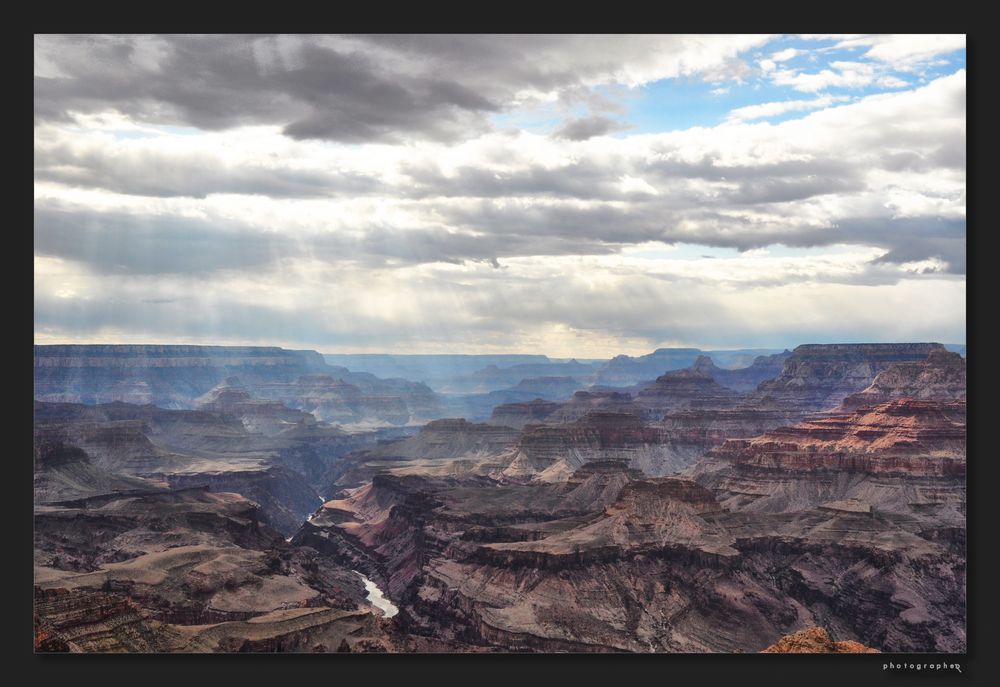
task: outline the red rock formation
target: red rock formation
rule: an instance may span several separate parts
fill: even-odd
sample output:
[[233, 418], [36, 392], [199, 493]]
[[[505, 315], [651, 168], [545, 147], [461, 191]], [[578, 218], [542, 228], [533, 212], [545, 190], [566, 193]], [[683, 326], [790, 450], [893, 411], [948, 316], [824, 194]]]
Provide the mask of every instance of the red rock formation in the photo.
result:
[[730, 461], [736, 466], [793, 472], [834, 471], [876, 474], [901, 474], [917, 476], [961, 476], [965, 474], [966, 429], [964, 401], [941, 402], [909, 399], [899, 399], [851, 414], [835, 414], [819, 417], [791, 427], [778, 428], [754, 439], [729, 440], [711, 454]]
[[834, 642], [823, 628], [815, 627], [784, 636], [774, 644], [761, 651], [761, 653], [881, 653], [876, 649], [870, 648], [858, 642], [849, 640], [845, 641]]
[[141, 609], [126, 596], [95, 591], [71, 590], [63, 588], [43, 589], [36, 586], [34, 594], [35, 652], [150, 652], [163, 651], [165, 647], [141, 615]]

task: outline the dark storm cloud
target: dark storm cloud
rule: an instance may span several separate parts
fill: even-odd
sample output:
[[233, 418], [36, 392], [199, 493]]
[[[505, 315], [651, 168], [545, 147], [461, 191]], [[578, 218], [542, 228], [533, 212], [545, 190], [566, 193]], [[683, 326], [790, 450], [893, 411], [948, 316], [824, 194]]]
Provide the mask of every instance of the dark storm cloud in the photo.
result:
[[66, 36], [44, 35], [35, 38], [35, 116], [43, 120], [69, 120], [73, 114], [115, 109], [135, 119], [154, 123], [191, 125], [210, 131], [251, 124], [281, 125], [289, 136], [349, 142], [396, 142], [413, 138], [452, 141], [490, 128], [487, 115], [510, 108], [526, 92], [553, 94], [564, 104], [582, 102], [596, 112], [618, 110], [616, 102], [589, 92], [590, 84], [620, 82], [636, 64], [644, 79], [712, 71], [733, 63], [736, 52], [764, 42], [767, 37], [642, 35], [631, 37], [587, 35], [399, 35], [331, 37], [321, 36]]
[[[135, 37], [48, 36], [38, 39], [54, 48], [49, 53], [62, 75], [35, 77], [35, 116], [44, 119], [65, 119], [73, 112], [93, 112], [113, 108], [140, 120], [196, 126], [209, 131], [250, 124], [282, 124], [287, 134], [296, 138], [320, 138], [347, 142], [395, 141], [410, 133], [437, 140], [451, 140], [466, 132], [486, 129], [484, 113], [499, 110], [499, 104], [461, 84], [438, 76], [389, 73], [367, 53], [328, 47], [303, 39], [297, 41], [290, 58], [262, 53], [261, 42], [270, 39], [233, 36], [181, 36]], [[135, 57], [143, 49], [155, 54], [146, 60]]]
[[612, 131], [624, 129], [626, 125], [606, 117], [595, 115], [571, 120], [554, 132], [553, 137], [576, 141], [586, 140], [593, 137], [604, 135]]

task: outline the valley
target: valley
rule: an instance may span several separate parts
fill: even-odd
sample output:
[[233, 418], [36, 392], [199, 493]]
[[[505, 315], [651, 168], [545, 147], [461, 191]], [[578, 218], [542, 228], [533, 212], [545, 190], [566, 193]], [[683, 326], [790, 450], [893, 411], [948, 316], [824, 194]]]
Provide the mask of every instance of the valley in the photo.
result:
[[966, 645], [966, 359], [938, 343], [809, 344], [782, 351], [725, 352], [665, 348], [639, 358], [551, 360], [543, 356], [332, 356], [274, 348], [171, 346], [36, 346], [34, 416], [34, 578], [36, 651], [79, 652], [827, 652], [964, 652]]

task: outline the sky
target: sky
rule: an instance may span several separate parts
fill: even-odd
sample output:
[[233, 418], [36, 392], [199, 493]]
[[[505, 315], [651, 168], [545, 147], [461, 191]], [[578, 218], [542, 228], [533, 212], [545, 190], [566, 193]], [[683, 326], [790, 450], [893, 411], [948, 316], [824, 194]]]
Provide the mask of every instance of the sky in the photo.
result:
[[658, 347], [783, 348], [811, 342], [910, 341], [966, 342], [966, 84], [964, 35], [684, 35], [659, 35], [35, 36], [34, 46], [34, 342], [272, 345], [330, 352], [453, 353], [530, 353], [589, 358], [644, 354]]

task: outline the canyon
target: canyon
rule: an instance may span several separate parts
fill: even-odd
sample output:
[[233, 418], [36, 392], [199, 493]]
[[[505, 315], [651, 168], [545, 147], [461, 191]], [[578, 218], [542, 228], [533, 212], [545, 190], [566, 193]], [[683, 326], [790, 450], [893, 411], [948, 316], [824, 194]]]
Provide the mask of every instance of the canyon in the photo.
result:
[[890, 344], [805, 344], [790, 350], [746, 350], [725, 356], [693, 349], [660, 349], [645, 357], [559, 361], [540, 356], [331, 356], [272, 348], [165, 346], [36, 346], [34, 418], [35, 651], [80, 652], [765, 652], [769, 653], [962, 652], [966, 646], [966, 359], [934, 342]]

